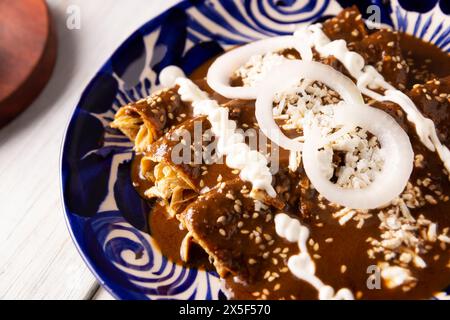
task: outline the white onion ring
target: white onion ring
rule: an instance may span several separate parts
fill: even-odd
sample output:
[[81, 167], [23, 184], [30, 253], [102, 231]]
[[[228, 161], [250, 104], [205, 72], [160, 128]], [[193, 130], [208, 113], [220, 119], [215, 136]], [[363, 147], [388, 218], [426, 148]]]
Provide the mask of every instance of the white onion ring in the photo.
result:
[[340, 94], [344, 101], [350, 104], [363, 104], [364, 101], [360, 92], [354, 83], [347, 77], [330, 66], [315, 61], [287, 60], [274, 69], [270, 77], [264, 80], [259, 90], [256, 102], [256, 118], [261, 129], [267, 137], [279, 146], [287, 150], [297, 151], [301, 151], [303, 144], [295, 140], [287, 138], [281, 131], [273, 118], [273, 101], [276, 93], [285, 90], [294, 85], [301, 79], [307, 79], [321, 82]]
[[254, 87], [234, 87], [230, 86], [230, 78], [232, 73], [247, 63], [252, 56], [256, 55], [269, 53], [288, 48], [296, 48], [299, 40], [292, 36], [279, 36], [257, 41], [232, 50], [218, 57], [210, 67], [207, 76], [207, 83], [212, 89], [226, 98], [250, 100], [256, 99], [259, 91], [258, 86]]
[[364, 105], [350, 105], [342, 103], [333, 107], [335, 125], [358, 126], [377, 136], [381, 146], [380, 150], [384, 161], [383, 167], [369, 186], [361, 189], [345, 189], [331, 182], [324, 176], [317, 159], [318, 149], [323, 141], [320, 135], [320, 129], [314, 125], [305, 132], [306, 137], [302, 157], [305, 171], [312, 184], [327, 200], [340, 205], [354, 209], [373, 209], [386, 205], [400, 194], [404, 190], [413, 169], [414, 153], [408, 136], [393, 118], [384, 111]]

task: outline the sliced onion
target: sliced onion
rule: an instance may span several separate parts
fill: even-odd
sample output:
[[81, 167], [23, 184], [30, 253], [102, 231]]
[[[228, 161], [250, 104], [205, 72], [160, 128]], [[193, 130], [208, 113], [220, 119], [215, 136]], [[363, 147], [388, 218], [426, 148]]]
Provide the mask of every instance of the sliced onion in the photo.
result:
[[307, 79], [321, 82], [340, 94], [343, 100], [350, 104], [363, 104], [364, 102], [361, 93], [353, 82], [347, 77], [330, 66], [318, 62], [297, 60], [293, 61], [287, 60], [277, 67], [270, 76], [269, 78], [265, 79], [258, 91], [256, 103], [256, 117], [259, 125], [264, 134], [271, 140], [279, 146], [285, 149], [295, 151], [301, 151], [303, 144], [293, 139], [290, 139], [283, 134], [273, 118], [273, 101], [276, 94], [293, 86], [298, 83], [300, 79]]
[[217, 58], [208, 70], [207, 79], [208, 84], [212, 89], [225, 97], [232, 99], [256, 99], [259, 91], [258, 86], [254, 87], [234, 87], [230, 86], [230, 79], [232, 72], [238, 69], [247, 63], [252, 56], [269, 53], [288, 48], [295, 48], [299, 40], [292, 36], [280, 36], [257, 41], [232, 50]]
[[372, 209], [384, 206], [397, 197], [404, 190], [413, 169], [414, 153], [408, 135], [387, 112], [364, 105], [358, 105], [340, 104], [333, 107], [335, 126], [345, 126], [360, 127], [375, 135], [378, 139], [381, 146], [380, 151], [384, 161], [383, 167], [369, 186], [361, 189], [346, 189], [327, 180], [318, 161], [318, 150], [323, 142], [319, 128], [314, 125], [305, 132], [306, 137], [303, 152], [303, 163], [305, 171], [312, 184], [322, 196], [334, 203], [354, 209]]

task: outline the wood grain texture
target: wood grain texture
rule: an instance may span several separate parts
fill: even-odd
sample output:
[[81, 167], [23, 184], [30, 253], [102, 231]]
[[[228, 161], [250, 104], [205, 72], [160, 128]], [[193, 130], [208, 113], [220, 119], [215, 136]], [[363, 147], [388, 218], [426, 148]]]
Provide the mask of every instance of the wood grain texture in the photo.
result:
[[[43, 92], [33, 104], [9, 125], [0, 130], [0, 299], [85, 299], [94, 297], [98, 285], [73, 245], [65, 224], [61, 206], [59, 172], [59, 158], [64, 131], [74, 108], [84, 88], [95, 73], [116, 48], [139, 26], [177, 1], [173, 0], [108, 0], [102, 1], [80, 0], [48, 0], [59, 42], [58, 47], [58, 58], [52, 78]], [[78, 5], [81, 11], [81, 30], [70, 30], [66, 27], [67, 11], [68, 5]]]
[[50, 16], [44, 0], [27, 0], [17, 1], [5, 0], [0, 2], [0, 10], [1, 14], [0, 29], [0, 128], [11, 120], [24, 109], [29, 106], [42, 90], [50, 78], [56, 59], [56, 38], [54, 34]]

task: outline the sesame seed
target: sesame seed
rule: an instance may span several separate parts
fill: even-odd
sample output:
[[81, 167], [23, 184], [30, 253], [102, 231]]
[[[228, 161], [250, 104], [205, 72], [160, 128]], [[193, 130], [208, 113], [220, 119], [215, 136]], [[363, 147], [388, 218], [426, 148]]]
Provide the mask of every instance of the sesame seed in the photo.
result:
[[435, 198], [433, 196], [429, 195], [425, 195], [425, 197], [424, 197], [427, 202], [433, 205], [437, 204], [437, 202]]
[[225, 230], [221, 228], [220, 230], [219, 228], [219, 232], [222, 236], [226, 236], [226, 231]]
[[341, 265], [340, 270], [341, 273], [345, 273], [347, 270], [347, 266], [345, 265]]
[[223, 223], [221, 224], [225, 223], [226, 219], [226, 217], [225, 216], [221, 216], [217, 219], [217, 223]]
[[272, 236], [269, 235], [269, 234], [265, 234], [263, 235], [266, 241], [268, 241], [272, 240]]

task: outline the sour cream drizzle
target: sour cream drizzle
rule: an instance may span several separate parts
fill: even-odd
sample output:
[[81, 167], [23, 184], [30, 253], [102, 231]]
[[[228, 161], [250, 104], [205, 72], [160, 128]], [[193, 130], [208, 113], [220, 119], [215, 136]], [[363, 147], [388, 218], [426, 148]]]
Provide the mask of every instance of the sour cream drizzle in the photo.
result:
[[206, 92], [203, 91], [190, 80], [185, 77], [181, 69], [171, 66], [162, 71], [160, 77], [161, 84], [165, 87], [170, 87], [176, 84], [179, 86], [178, 92], [183, 101], [192, 103], [194, 115], [206, 115], [211, 125], [211, 130], [218, 140], [217, 150], [219, 154], [226, 156], [226, 165], [233, 169], [239, 169], [241, 179], [252, 183], [253, 189], [266, 191], [269, 196], [275, 197], [276, 193], [272, 185], [272, 175], [268, 166], [268, 160], [263, 154], [255, 150], [251, 150], [249, 146], [245, 143], [245, 138], [243, 134], [236, 131], [237, 125], [235, 121], [229, 119], [229, 108], [221, 107], [216, 100], [211, 100]]
[[[323, 32], [321, 24], [314, 24], [295, 32], [293, 35], [306, 45], [297, 48], [304, 59], [312, 59], [311, 49], [313, 46], [322, 57], [333, 56], [341, 62], [356, 80], [358, 87], [363, 94], [378, 101], [390, 101], [399, 105], [407, 113], [407, 119], [415, 125], [417, 135], [423, 144], [429, 149], [437, 152], [447, 171], [450, 172], [450, 152], [448, 148], [441, 143], [438, 137], [434, 123], [431, 119], [424, 117], [409, 97], [385, 81], [384, 77], [372, 66], [366, 65], [363, 57], [357, 53], [348, 50], [345, 40], [341, 39], [332, 41]], [[371, 89], [382, 88], [386, 90], [383, 94], [379, 94]]]
[[350, 290], [346, 288], [342, 288], [335, 293], [335, 290], [330, 286], [323, 283], [315, 274], [315, 264], [308, 251], [307, 244], [309, 236], [309, 229], [301, 224], [299, 220], [294, 219], [283, 213], [275, 215], [275, 226], [277, 234], [290, 242], [297, 242], [301, 253], [291, 256], [288, 261], [288, 267], [293, 274], [298, 278], [310, 284], [318, 291], [319, 299], [322, 300], [353, 300], [354, 296]]

